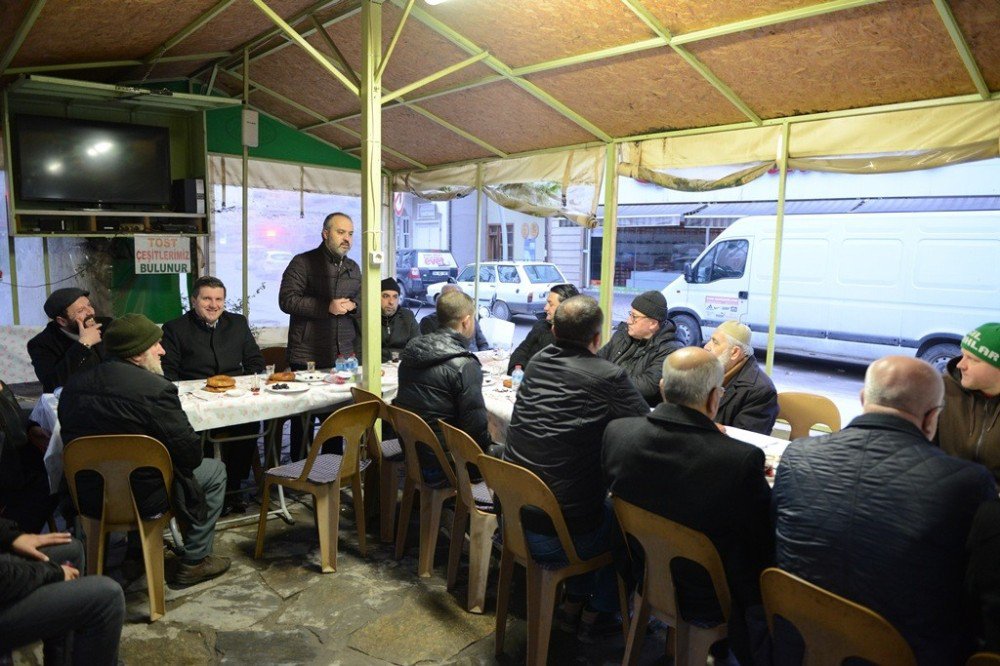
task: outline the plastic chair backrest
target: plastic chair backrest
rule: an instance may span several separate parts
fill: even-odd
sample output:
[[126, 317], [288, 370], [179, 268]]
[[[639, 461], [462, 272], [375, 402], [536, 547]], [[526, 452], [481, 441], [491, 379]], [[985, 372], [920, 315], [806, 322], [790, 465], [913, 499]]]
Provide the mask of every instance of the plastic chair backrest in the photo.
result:
[[264, 359], [265, 365], [275, 365], [275, 372], [283, 372], [287, 370], [289, 366], [287, 356], [287, 346], [273, 346], [261, 349], [261, 352]]
[[491, 346], [512, 345], [515, 331], [515, 324], [501, 319], [491, 318], [484, 318], [479, 321], [480, 328], [487, 340]]
[[403, 445], [406, 474], [413, 483], [419, 485], [423, 482], [417, 450], [417, 443], [425, 445], [431, 450], [452, 488], [457, 488], [457, 480], [451, 464], [448, 460], [436, 435], [427, 423], [417, 414], [395, 406], [388, 406], [392, 424]]
[[[371, 392], [355, 386], [351, 388], [351, 394], [355, 404], [359, 404], [367, 402], [376, 402], [379, 406], [377, 417], [387, 424], [391, 423], [391, 417], [389, 412], [387, 403], [379, 396]], [[379, 440], [373, 427], [369, 432], [366, 440], [370, 457], [375, 458], [381, 456], [381, 450], [379, 446]]]
[[676, 596], [670, 563], [677, 558], [691, 560], [704, 568], [710, 576], [724, 619], [728, 620], [731, 608], [731, 598], [722, 561], [715, 546], [705, 534], [663, 517], [645, 510], [618, 497], [613, 497], [613, 506], [622, 531], [639, 542], [644, 552], [644, 597], [652, 607], [660, 610], [675, 618], [680, 617], [676, 605]]
[[135, 525], [137, 520], [137, 508], [132, 496], [130, 474], [138, 468], [155, 468], [162, 475], [169, 499], [173, 480], [173, 468], [169, 453], [163, 444], [154, 438], [143, 435], [100, 435], [80, 437], [67, 444], [63, 452], [64, 473], [75, 505], [80, 508], [76, 477], [79, 472], [87, 470], [97, 473], [103, 480], [103, 516], [91, 516], [101, 519], [102, 525]]
[[360, 445], [365, 432], [371, 429], [378, 414], [379, 407], [378, 403], [366, 402], [346, 406], [334, 412], [324, 421], [316, 435], [306, 463], [298, 480], [303, 481], [307, 480], [315, 461], [327, 440], [340, 436], [345, 438], [339, 475], [342, 477], [358, 470]]
[[475, 464], [482, 451], [473, 439], [465, 432], [448, 424], [443, 420], [439, 420], [446, 449], [450, 452], [455, 463], [455, 471], [458, 483], [458, 491], [462, 501], [469, 509], [474, 509], [476, 505], [472, 493], [472, 485], [468, 465]]
[[582, 562], [577, 553], [560, 507], [553, 493], [537, 475], [522, 467], [481, 453], [475, 461], [487, 484], [499, 498], [503, 520], [503, 537], [504, 547], [510, 549], [516, 557], [525, 562], [532, 560], [526, 541], [522, 521], [522, 510], [527, 507], [534, 507], [544, 512], [550, 518], [570, 565]]
[[781, 616], [795, 627], [802, 636], [805, 646], [804, 665], [809, 666], [841, 664], [846, 658], [857, 657], [884, 666], [905, 666], [917, 664], [912, 649], [895, 628], [884, 618], [870, 609], [821, 588], [781, 569], [769, 568], [761, 574], [761, 588], [768, 624], [773, 636], [774, 628], [774, 616]]
[[833, 433], [841, 430], [841, 419], [839, 410], [834, 402], [827, 397], [816, 394], [797, 392], [780, 392], [777, 397], [779, 406], [779, 413], [777, 418], [788, 421], [791, 427], [790, 440], [808, 436], [811, 428], [818, 423], [828, 426]]
[[965, 666], [1000, 666], [1000, 654], [989, 652], [982, 652], [972, 655], [967, 661]]

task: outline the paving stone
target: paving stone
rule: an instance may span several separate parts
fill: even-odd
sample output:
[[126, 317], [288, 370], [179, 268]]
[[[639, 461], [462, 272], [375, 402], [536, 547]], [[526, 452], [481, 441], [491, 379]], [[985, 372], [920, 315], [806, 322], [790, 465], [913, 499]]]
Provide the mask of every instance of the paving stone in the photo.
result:
[[344, 638], [364, 625], [378, 617], [379, 609], [372, 606], [367, 597], [370, 587], [357, 585], [339, 574], [324, 575], [321, 580], [317, 580], [294, 599], [294, 603], [288, 604], [275, 620], [278, 625], [293, 625], [311, 628], [319, 634], [342, 643]]
[[215, 663], [216, 657], [212, 645], [215, 632], [165, 624], [159, 621], [152, 624], [139, 625], [131, 624], [124, 628], [118, 657], [126, 664], [154, 664], [165, 666]]
[[293, 629], [284, 631], [226, 631], [218, 633], [215, 648], [221, 664], [266, 664], [270, 666], [296, 665], [312, 662], [317, 658], [319, 642], [315, 635], [305, 629]]
[[399, 664], [413, 664], [423, 661], [442, 661], [453, 657], [470, 644], [483, 638], [493, 630], [494, 617], [466, 613], [450, 595], [440, 590], [416, 590], [404, 597], [396, 610], [382, 615], [352, 634], [348, 645], [373, 657]]
[[220, 631], [235, 631], [249, 628], [264, 618], [278, 610], [281, 605], [281, 598], [265, 585], [257, 573], [234, 580], [224, 582], [195, 597], [189, 598], [179, 607], [169, 609], [167, 614], [160, 622], [167, 620], [172, 624], [191, 625], [204, 625]]

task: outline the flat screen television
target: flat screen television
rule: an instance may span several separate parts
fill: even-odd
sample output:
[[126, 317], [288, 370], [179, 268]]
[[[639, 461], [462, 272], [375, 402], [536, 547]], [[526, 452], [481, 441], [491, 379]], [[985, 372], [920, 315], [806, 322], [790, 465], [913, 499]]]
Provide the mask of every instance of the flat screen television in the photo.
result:
[[19, 201], [63, 205], [105, 207], [164, 207], [170, 204], [171, 194], [169, 130], [161, 127], [43, 116], [19, 115], [14, 118], [13, 147], [15, 189]]

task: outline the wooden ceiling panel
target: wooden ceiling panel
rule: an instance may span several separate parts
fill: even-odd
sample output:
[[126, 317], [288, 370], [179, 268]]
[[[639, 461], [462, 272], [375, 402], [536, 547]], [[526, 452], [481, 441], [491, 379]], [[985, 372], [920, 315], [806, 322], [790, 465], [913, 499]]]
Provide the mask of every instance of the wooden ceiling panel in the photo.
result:
[[340, 116], [358, 111], [359, 105], [357, 98], [336, 79], [300, 48], [296, 46], [282, 49], [266, 57], [250, 62], [250, 79], [263, 85], [327, 117]]
[[506, 64], [515, 67], [527, 65], [641, 40], [656, 36], [619, 0], [576, 0], [572, 2], [539, 2], [535, 0], [465, 0], [423, 8], [428, 12], [476, 44], [488, 50]]
[[748, 119], [669, 48], [660, 49], [542, 73], [527, 78], [611, 134], [617, 137], [677, 129], [738, 122]]
[[756, 0], [749, 2], [742, 0], [713, 0], [709, 3], [702, 0], [641, 0], [656, 18], [675, 35], [683, 34], [712, 27], [755, 18], [817, 4], [817, 0]]
[[7, 0], [0, 3], [0, 54], [6, 53], [11, 41], [25, 18], [31, 4], [31, 0]]
[[[499, 149], [510, 153], [555, 146], [568, 145], [596, 140], [595, 136], [512, 83], [500, 82], [425, 101], [420, 106]], [[585, 109], [573, 109], [585, 117]]]
[[13, 63], [14, 67], [142, 58], [154, 51], [157, 47], [194, 20], [214, 4], [212, 0], [92, 0], [83, 3], [77, 0], [48, 0]]
[[[383, 115], [382, 139], [384, 145], [427, 165], [432, 165], [488, 157], [493, 155], [477, 145], [462, 138], [443, 127], [404, 107], [399, 107], [385, 111]], [[360, 120], [352, 119], [344, 124], [360, 132]]]
[[[211, 22], [194, 33], [170, 51], [169, 55], [213, 52], [231, 50], [274, 27], [273, 22], [251, 2], [238, 0], [214, 18]], [[285, 19], [289, 18], [314, 4], [314, 0], [268, 0], [267, 5]]]
[[836, 22], [820, 17], [728, 36], [688, 45], [691, 51], [761, 117], [768, 118], [942, 97], [971, 92], [975, 90], [933, 5], [919, 0], [895, 0], [837, 14]]
[[311, 115], [287, 104], [270, 95], [257, 91], [251, 91], [250, 96], [250, 103], [257, 108], [296, 127], [306, 126], [316, 123], [317, 119]]
[[1000, 90], [1000, 39], [997, 34], [1000, 29], [1000, 3], [995, 0], [951, 0], [952, 10], [988, 86], [993, 91]]
[[351, 148], [360, 145], [360, 140], [348, 133], [331, 126], [327, 125], [309, 131], [308, 133], [316, 136], [332, 144], [339, 146], [343, 149]]

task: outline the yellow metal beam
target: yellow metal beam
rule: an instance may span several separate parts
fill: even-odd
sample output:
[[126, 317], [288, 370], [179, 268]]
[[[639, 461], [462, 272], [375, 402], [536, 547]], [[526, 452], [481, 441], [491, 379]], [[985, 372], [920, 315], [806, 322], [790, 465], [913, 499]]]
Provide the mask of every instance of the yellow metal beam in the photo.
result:
[[407, 0], [400, 20], [396, 28], [388, 46], [377, 67], [376, 77], [380, 82], [383, 75], [394, 50], [400, 37], [407, 20], [414, 5], [415, 0]]
[[[241, 215], [242, 231], [242, 241], [241, 245], [242, 255], [242, 300], [243, 310], [241, 314], [249, 320], [250, 316], [249, 309], [248, 244], [249, 228], [249, 149], [246, 143], [241, 140], [242, 148], [242, 181], [241, 185], [242, 205]], [[243, 56], [243, 91], [242, 98], [244, 111], [249, 108], [250, 77], [249, 49], [244, 49]]]
[[378, 76], [381, 57], [381, 29], [382, 5], [380, 0], [365, 0], [362, 9], [362, 56], [360, 101], [362, 109], [362, 184], [361, 211], [362, 241], [361, 250], [362, 284], [361, 341], [363, 352], [364, 380], [369, 391], [381, 396], [381, 311], [379, 307], [381, 266], [372, 262], [372, 257], [376, 251], [382, 252], [381, 204], [382, 200], [381, 159], [382, 154], [381, 135], [381, 81]]
[[984, 79], [967, 42], [946, 0], [932, 0], [965, 66], [967, 71], [982, 99], [988, 99], [990, 95], [990, 90]]
[[319, 64], [345, 86], [356, 97], [359, 93], [358, 88], [347, 76], [334, 66], [330, 61], [291, 26], [286, 22], [262, 0], [251, 0], [265, 15]]
[[[130, 60], [101, 61], [18, 67], [6, 70], [5, 74], [30, 74], [74, 70], [112, 68], [143, 65], [148, 64], [145, 60], [132, 59]], [[230, 52], [212, 52], [206, 53], [190, 54], [160, 57], [158, 63], [181, 62], [216, 59], [220, 56], [229, 56]]]
[[489, 53], [485, 51], [445, 68], [396, 90], [392, 92], [388, 92], [384, 94], [381, 101], [384, 104], [401, 97], [434, 81], [438, 80], [464, 68], [481, 61], [488, 57]]
[[768, 339], [766, 354], [765, 373], [772, 375], [773, 368], [776, 328], [776, 320], [780, 281], [781, 255], [783, 239], [783, 230], [790, 132], [790, 124], [784, 123], [777, 148], [777, 158], [779, 166], [779, 182], [776, 224], [770, 300]]
[[10, 73], [7, 68], [22, 45], [28, 34], [34, 25], [46, 3], [46, 0], [35, 0], [29, 8], [6, 50], [0, 58], [0, 74]]
[[175, 46], [200, 29], [233, 4], [236, 0], [220, 0], [213, 7], [186, 26], [152, 52], [147, 57], [143, 58], [144, 63], [152, 63], [156, 61], [168, 51]]
[[357, 74], [347, 61], [345, 57], [324, 27], [314, 15], [310, 15], [310, 19], [314, 26], [316, 32], [326, 44], [341, 65], [344, 71], [352, 80], [356, 85], [360, 86], [360, 80]]
[[429, 119], [461, 137], [476, 144], [501, 158], [506, 158], [508, 154], [470, 133], [452, 124], [429, 111], [416, 105], [405, 104], [406, 106], [415, 112]]
[[611, 331], [614, 291], [615, 260], [617, 233], [617, 144], [609, 143], [606, 147], [604, 181], [604, 216], [602, 228], [602, 248], [599, 302], [604, 314], [601, 331], [602, 345], [611, 339]]
[[540, 72], [572, 66], [600, 60], [607, 59], [662, 47], [667, 45], [669, 40], [659, 36], [657, 37], [589, 52], [515, 68], [510, 71], [516, 76], [524, 76]]

